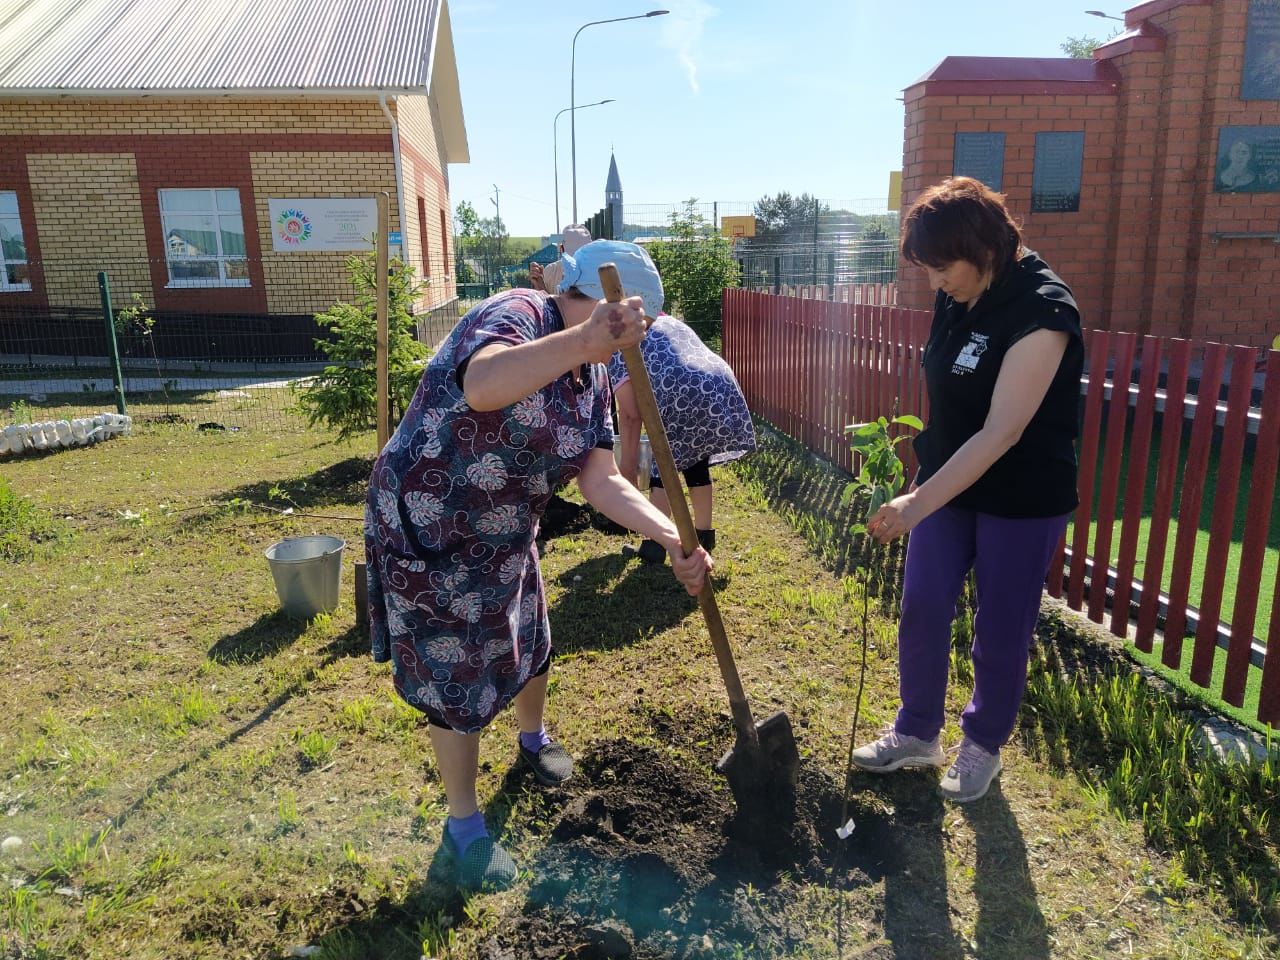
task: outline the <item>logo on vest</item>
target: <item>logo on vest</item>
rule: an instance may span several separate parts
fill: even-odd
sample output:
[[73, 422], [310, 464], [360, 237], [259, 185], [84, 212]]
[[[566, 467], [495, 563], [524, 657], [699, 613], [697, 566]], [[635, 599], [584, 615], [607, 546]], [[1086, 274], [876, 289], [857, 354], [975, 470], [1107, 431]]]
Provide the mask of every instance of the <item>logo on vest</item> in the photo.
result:
[[970, 374], [974, 372], [981, 356], [986, 351], [988, 344], [988, 335], [971, 332], [969, 342], [965, 344], [957, 356], [952, 367], [952, 374], [957, 375]]

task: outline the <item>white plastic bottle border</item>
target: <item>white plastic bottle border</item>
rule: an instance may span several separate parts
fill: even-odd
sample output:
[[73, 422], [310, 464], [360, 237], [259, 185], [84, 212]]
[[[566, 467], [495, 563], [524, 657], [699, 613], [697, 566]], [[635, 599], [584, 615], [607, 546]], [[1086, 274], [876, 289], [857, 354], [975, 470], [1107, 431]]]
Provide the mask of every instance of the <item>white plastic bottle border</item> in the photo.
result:
[[103, 413], [92, 417], [7, 426], [0, 431], [0, 456], [24, 454], [33, 451], [42, 451], [85, 446], [119, 435], [130, 435], [132, 428], [131, 416], [114, 413]]

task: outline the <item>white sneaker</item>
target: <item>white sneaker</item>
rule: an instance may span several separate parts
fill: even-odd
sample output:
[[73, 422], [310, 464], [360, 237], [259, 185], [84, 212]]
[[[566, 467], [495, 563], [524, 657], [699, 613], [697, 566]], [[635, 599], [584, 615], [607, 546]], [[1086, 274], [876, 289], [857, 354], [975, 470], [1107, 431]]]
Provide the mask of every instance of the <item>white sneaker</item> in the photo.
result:
[[986, 794], [992, 782], [1002, 769], [999, 753], [992, 754], [965, 736], [955, 761], [947, 771], [940, 784], [943, 795], [952, 802], [963, 803], [978, 800]]
[[863, 770], [880, 773], [892, 772], [904, 767], [942, 767], [945, 762], [945, 755], [937, 738], [929, 741], [907, 735], [902, 735], [892, 729], [879, 739], [854, 750], [852, 755], [853, 763]]

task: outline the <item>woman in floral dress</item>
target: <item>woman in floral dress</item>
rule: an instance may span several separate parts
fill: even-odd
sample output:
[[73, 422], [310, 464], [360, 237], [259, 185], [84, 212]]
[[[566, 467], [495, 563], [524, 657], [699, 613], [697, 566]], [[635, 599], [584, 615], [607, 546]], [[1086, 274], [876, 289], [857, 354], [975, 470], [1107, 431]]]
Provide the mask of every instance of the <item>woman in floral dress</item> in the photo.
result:
[[[520, 754], [543, 784], [561, 783], [572, 774], [572, 761], [542, 726], [552, 645], [535, 538], [540, 517], [553, 492], [574, 479], [586, 500], [610, 519], [667, 546], [677, 579], [696, 595], [712, 562], [703, 548], [685, 558], [675, 526], [618, 473], [613, 462], [609, 383], [603, 364], [614, 352], [643, 340], [649, 321], [637, 296], [617, 305], [596, 301], [568, 281], [555, 297], [520, 288], [487, 299], [464, 317], [429, 363], [407, 413], [374, 465], [365, 522], [369, 608], [374, 659], [391, 662], [396, 693], [426, 716], [450, 808], [443, 840], [463, 887], [503, 888], [515, 881], [512, 858], [488, 835], [475, 793], [480, 732], [504, 706], [513, 701], [520, 729]], [[617, 264], [625, 287], [648, 260], [633, 244], [598, 241], [611, 249], [594, 251]], [[583, 275], [571, 257], [565, 257], [566, 280]]]

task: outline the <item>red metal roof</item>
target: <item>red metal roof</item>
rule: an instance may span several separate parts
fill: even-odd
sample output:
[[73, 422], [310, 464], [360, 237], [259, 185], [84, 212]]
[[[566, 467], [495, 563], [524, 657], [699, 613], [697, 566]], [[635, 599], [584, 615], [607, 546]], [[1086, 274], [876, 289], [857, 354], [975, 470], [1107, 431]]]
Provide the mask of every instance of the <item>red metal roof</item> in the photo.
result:
[[924, 95], [971, 95], [1012, 93], [1025, 94], [1113, 94], [1117, 92], [1121, 76], [1115, 65], [1107, 61], [1066, 58], [948, 57], [907, 89], [912, 90], [925, 84]]

